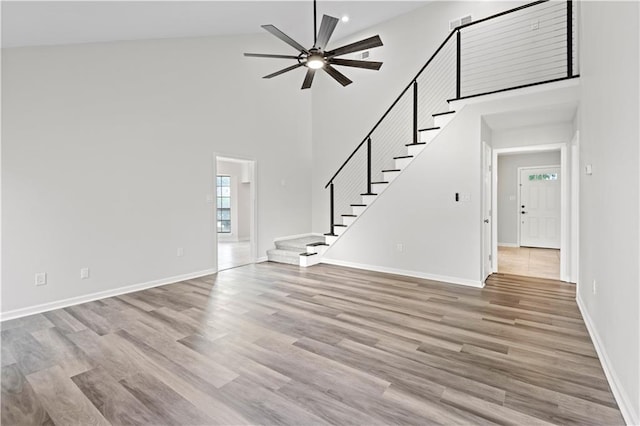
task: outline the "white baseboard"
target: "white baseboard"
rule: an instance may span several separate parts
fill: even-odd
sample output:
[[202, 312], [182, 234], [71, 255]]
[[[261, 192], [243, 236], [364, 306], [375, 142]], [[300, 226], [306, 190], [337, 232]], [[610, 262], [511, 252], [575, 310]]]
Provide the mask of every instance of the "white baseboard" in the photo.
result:
[[599, 359], [615, 399], [627, 425], [640, 425], [640, 417], [639, 413], [634, 412], [633, 404], [623, 388], [620, 387], [618, 377], [609, 358], [591, 318], [588, 313], [579, 293], [576, 296], [576, 301], [583, 318], [585, 324], [595, 348]]
[[101, 299], [138, 291], [150, 288], [174, 283], [217, 273], [216, 269], [208, 269], [206, 270], [164, 278], [143, 283], [136, 284], [84, 295], [65, 299], [24, 308], [17, 309], [0, 313], [0, 321], [9, 320], [53, 310]]
[[255, 263], [261, 263], [266, 262], [268, 261], [268, 257], [266, 256], [262, 256], [264, 257], [260, 257], [256, 259]]
[[446, 283], [462, 285], [479, 288], [484, 287], [484, 283], [480, 281], [471, 280], [463, 278], [429, 274], [423, 272], [407, 270], [364, 264], [349, 262], [332, 259], [322, 258], [320, 263], [324, 263], [333, 265], [349, 267], [357, 269], [361, 269], [392, 274], [412, 277], [442, 282]]
[[516, 243], [508, 243], [498, 242], [498, 246], [505, 247], [516, 247], [514, 248], [521, 247]]

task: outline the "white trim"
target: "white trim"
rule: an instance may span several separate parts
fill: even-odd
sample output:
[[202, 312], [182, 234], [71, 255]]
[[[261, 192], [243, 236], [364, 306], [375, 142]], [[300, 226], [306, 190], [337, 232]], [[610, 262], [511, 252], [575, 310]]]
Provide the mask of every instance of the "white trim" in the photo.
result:
[[[493, 272], [497, 272], [498, 266], [498, 202], [497, 190], [498, 184], [498, 155], [531, 153], [560, 150], [561, 154], [561, 173], [567, 183], [566, 178], [568, 174], [567, 165], [567, 143], [555, 143], [553, 144], [546, 144], [506, 148], [501, 148], [493, 149], [493, 155], [492, 164], [494, 164], [492, 171], [492, 183], [494, 190], [492, 192], [492, 211], [494, 214], [494, 222], [492, 240], [492, 248]], [[561, 235], [560, 251], [560, 279], [569, 283], [570, 277], [567, 273], [568, 260], [567, 256], [567, 252], [571, 250], [578, 249], [572, 246], [569, 250], [570, 239], [567, 238], [567, 232], [568, 218], [571, 213], [568, 208], [569, 200], [567, 199], [569, 186], [566, 184], [561, 184], [561, 227], [560, 231]]]
[[589, 334], [596, 350], [599, 360], [618, 406], [627, 425], [640, 425], [640, 413], [634, 413], [633, 405], [629, 397], [624, 390], [619, 384], [620, 382], [598, 333], [578, 292], [576, 296], [576, 301]]
[[276, 242], [282, 241], [307, 237], [314, 236], [323, 236], [323, 234], [319, 233], [306, 233], [302, 234], [298, 234], [280, 237], [274, 238], [273, 241]]
[[479, 288], [484, 288], [484, 283], [480, 281], [456, 277], [445, 276], [423, 273], [423, 272], [384, 267], [375, 265], [363, 264], [345, 261], [323, 258], [320, 263], [354, 268], [392, 274], [412, 277], [442, 282]]
[[80, 304], [119, 295], [138, 291], [154, 287], [170, 284], [214, 274], [217, 272], [214, 268], [204, 270], [150, 281], [121, 287], [114, 289], [102, 291], [42, 304], [24, 308], [17, 309], [0, 313], [0, 321], [3, 321], [40, 313], [52, 310]]
[[268, 261], [268, 257], [266, 256], [262, 256], [264, 257], [257, 258], [255, 263], [261, 263], [266, 262]]
[[499, 242], [497, 243], [499, 247], [512, 247], [517, 248], [521, 246], [517, 243], [509, 243]]
[[[516, 206], [518, 218], [517, 223], [517, 243], [518, 247], [522, 246], [521, 239], [521, 221], [519, 216], [520, 212], [520, 206], [522, 205], [521, 194], [522, 182], [521, 175], [523, 170], [532, 169], [546, 169], [555, 168], [559, 169], [560, 173], [561, 183], [561, 190], [565, 179], [562, 173], [562, 165], [550, 165], [548, 166], [527, 166], [517, 167], [517, 184], [518, 188], [517, 193], [517, 204]], [[560, 208], [561, 224], [561, 230], [565, 228], [562, 224], [563, 217], [562, 213], [564, 210], [562, 206], [563, 201], [562, 198], [562, 193], [561, 196], [561, 204]], [[546, 247], [551, 248], [556, 249], [556, 247]]]

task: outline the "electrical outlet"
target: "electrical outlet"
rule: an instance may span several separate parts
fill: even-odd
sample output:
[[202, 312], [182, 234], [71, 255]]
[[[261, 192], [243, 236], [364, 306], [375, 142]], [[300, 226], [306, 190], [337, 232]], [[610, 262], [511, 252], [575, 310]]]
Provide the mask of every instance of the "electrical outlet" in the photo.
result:
[[90, 276], [89, 268], [81, 268], [80, 271], [80, 278], [83, 279], [88, 279]]
[[594, 278], [592, 285], [592, 292], [595, 296], [596, 295], [597, 289], [597, 284], [595, 279]]
[[404, 247], [402, 243], [397, 243], [396, 245], [396, 249], [398, 252], [402, 252], [404, 251]]
[[47, 284], [47, 278], [46, 273], [36, 273], [35, 276], [35, 285], [38, 286], [42, 286]]
[[178, 257], [182, 257], [184, 254], [184, 249], [182, 247], [178, 247], [180, 248], [177, 248], [177, 255]]

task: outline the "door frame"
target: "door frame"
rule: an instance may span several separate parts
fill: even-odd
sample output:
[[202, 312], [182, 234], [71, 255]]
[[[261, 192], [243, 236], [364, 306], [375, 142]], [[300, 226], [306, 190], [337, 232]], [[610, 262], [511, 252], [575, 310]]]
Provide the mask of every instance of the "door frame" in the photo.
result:
[[[484, 181], [487, 170], [485, 169], [488, 149], [491, 162], [489, 167], [489, 171], [492, 175], [496, 166], [494, 162], [493, 147], [484, 140], [482, 142], [482, 151], [481, 156], [482, 160], [481, 175], [481, 192], [482, 196], [481, 205], [481, 235], [482, 241], [481, 254], [482, 258], [481, 265], [481, 269], [482, 283], [484, 283], [487, 277], [497, 269], [493, 267], [496, 255], [490, 247], [488, 254], [486, 249], [485, 228], [488, 225], [483, 221], [486, 220], [485, 213], [486, 208], [489, 208], [489, 213], [490, 239], [492, 239], [494, 223], [493, 195], [494, 191], [493, 178], [493, 174], [489, 184], [489, 188], [487, 188]], [[486, 259], [488, 255], [491, 255], [491, 263], [488, 271], [485, 269]], [[489, 197], [490, 201], [488, 207], [486, 204], [487, 194], [487, 190], [490, 192]], [[492, 246], [492, 242], [489, 242], [490, 246]]]
[[560, 168], [562, 176], [565, 177], [561, 184], [561, 203], [560, 236], [560, 281], [570, 282], [571, 278], [568, 273], [569, 260], [567, 255], [569, 251], [573, 252], [578, 247], [570, 247], [571, 241], [570, 241], [568, 225], [570, 218], [572, 221], [577, 219], [573, 214], [575, 209], [570, 209], [568, 196], [569, 192], [569, 181], [566, 177], [571, 175], [568, 169], [568, 159], [567, 155], [568, 143], [556, 143], [554, 144], [547, 144], [505, 148], [499, 148], [493, 149], [492, 168], [492, 211], [493, 215], [492, 238], [492, 266], [493, 272], [497, 272], [498, 268], [498, 223], [499, 223], [497, 190], [498, 186], [498, 156], [508, 154], [521, 154], [560, 150], [561, 154]]
[[207, 195], [207, 202], [212, 205], [212, 230], [213, 236], [214, 268], [217, 274], [218, 270], [218, 244], [217, 221], [216, 187], [217, 167], [217, 160], [245, 162], [249, 164], [249, 172], [252, 180], [249, 193], [251, 209], [250, 216], [250, 257], [252, 263], [258, 263], [257, 249], [258, 243], [257, 239], [258, 225], [257, 215], [258, 209], [258, 198], [257, 194], [258, 188], [257, 177], [258, 167], [256, 158], [247, 157], [231, 154], [214, 153], [212, 160], [212, 175], [210, 179], [210, 195]]
[[[521, 170], [530, 169], [560, 168], [561, 184], [561, 191], [564, 184], [564, 178], [562, 175], [562, 170], [561, 165], [551, 165], [549, 166], [523, 166], [517, 168], [518, 173], [517, 180], [518, 184], [517, 203], [517, 207], [522, 206], [521, 199]], [[517, 228], [517, 241], [518, 247], [521, 247], [521, 221], [518, 215]], [[562, 219], [562, 210], [560, 213]], [[517, 209], [520, 211], [520, 208]]]

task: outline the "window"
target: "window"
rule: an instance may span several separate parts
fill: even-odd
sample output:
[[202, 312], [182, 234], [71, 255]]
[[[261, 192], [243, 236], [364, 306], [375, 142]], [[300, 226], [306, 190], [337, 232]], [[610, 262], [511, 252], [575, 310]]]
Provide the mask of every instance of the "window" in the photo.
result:
[[557, 180], [559, 174], [555, 173], [550, 173], [552, 174], [539, 174], [529, 175], [529, 179], [530, 181], [539, 180]]
[[231, 233], [231, 219], [230, 215], [231, 193], [230, 176], [224, 176], [220, 175], [216, 177], [217, 195], [217, 233]]

